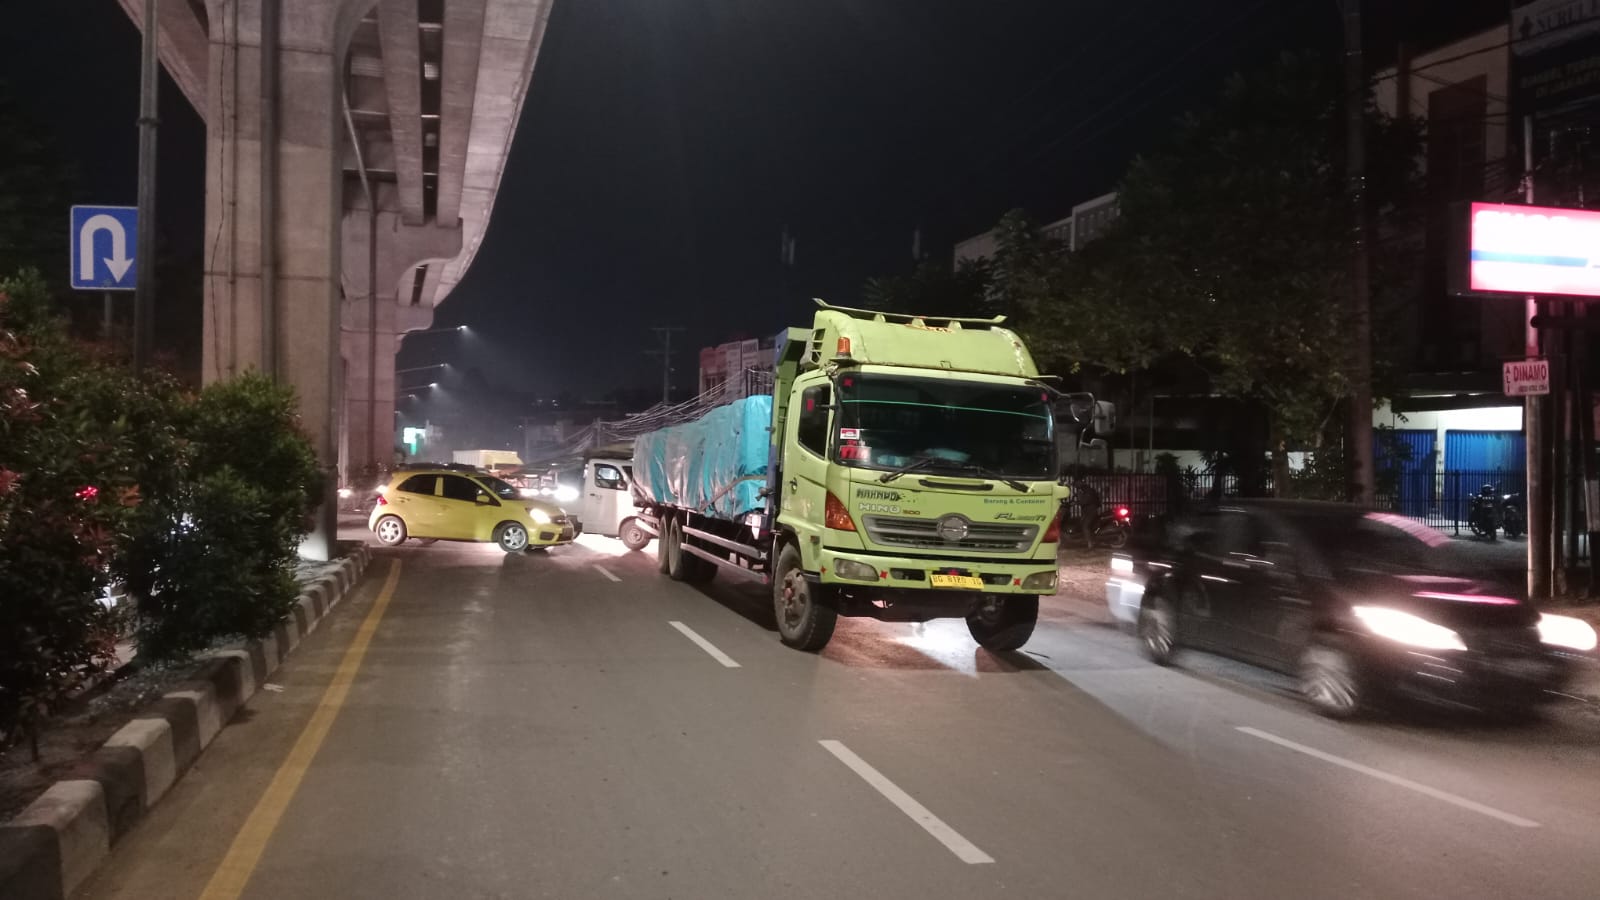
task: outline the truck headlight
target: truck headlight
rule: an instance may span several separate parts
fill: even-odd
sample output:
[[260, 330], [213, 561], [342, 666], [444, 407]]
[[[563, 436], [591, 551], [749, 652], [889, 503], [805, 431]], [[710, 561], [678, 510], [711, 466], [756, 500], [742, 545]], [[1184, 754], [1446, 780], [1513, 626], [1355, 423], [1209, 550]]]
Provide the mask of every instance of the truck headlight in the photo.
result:
[[1370, 606], [1355, 606], [1352, 611], [1365, 627], [1375, 635], [1400, 643], [1425, 649], [1463, 651], [1467, 649], [1460, 637], [1455, 631], [1412, 614], [1391, 608]]
[[1548, 614], [1542, 614], [1538, 624], [1538, 630], [1541, 642], [1548, 645], [1586, 652], [1596, 649], [1598, 641], [1595, 629], [1585, 621], [1574, 617]]
[[877, 581], [879, 576], [875, 568], [866, 564], [848, 559], [835, 558], [835, 574], [841, 578], [864, 581]]
[[1024, 591], [1052, 592], [1056, 589], [1057, 581], [1057, 574], [1054, 570], [1047, 572], [1041, 572], [1032, 574], [1023, 579], [1020, 586]]
[[549, 514], [538, 508], [529, 508], [529, 514], [532, 521], [538, 524], [544, 525], [551, 523], [551, 518]]

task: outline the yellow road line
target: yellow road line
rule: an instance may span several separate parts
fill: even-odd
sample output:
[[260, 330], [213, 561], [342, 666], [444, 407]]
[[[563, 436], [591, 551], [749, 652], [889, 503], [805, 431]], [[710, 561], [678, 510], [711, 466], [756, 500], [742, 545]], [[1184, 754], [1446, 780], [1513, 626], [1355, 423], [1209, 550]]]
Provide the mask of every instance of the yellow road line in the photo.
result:
[[391, 600], [399, 578], [402, 563], [397, 559], [392, 561], [387, 578], [372, 608], [363, 621], [339, 664], [314, 713], [251, 813], [201, 895], [202, 900], [235, 900], [242, 894], [275, 830], [345, 702], [372, 638]]

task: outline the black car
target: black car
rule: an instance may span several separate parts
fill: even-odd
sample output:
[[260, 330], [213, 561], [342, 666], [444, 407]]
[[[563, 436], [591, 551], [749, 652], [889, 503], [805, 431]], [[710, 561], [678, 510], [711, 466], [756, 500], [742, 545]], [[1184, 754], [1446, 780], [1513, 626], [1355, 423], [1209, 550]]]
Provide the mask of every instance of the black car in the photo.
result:
[[1566, 682], [1574, 656], [1594, 650], [1595, 631], [1580, 620], [1542, 614], [1527, 602], [1460, 573], [1464, 567], [1443, 535], [1409, 519], [1342, 504], [1280, 501], [1242, 501], [1210, 505], [1174, 518], [1160, 534], [1139, 548], [1113, 557], [1113, 583], [1120, 598], [1136, 597], [1135, 627], [1146, 656], [1165, 666], [1180, 646], [1204, 649], [1295, 675], [1306, 699], [1323, 714], [1341, 718], [1355, 715], [1380, 694], [1405, 695], [1481, 708], [1526, 709]]

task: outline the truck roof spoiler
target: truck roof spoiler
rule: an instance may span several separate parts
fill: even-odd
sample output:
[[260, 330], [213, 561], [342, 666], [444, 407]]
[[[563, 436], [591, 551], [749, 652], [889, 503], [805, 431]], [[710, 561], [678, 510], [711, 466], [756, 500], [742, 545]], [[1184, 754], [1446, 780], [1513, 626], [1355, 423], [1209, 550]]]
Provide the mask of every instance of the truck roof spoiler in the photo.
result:
[[1004, 315], [987, 318], [971, 318], [940, 316], [931, 316], [852, 308], [833, 305], [819, 298], [814, 298], [814, 302], [820, 309], [844, 313], [856, 318], [907, 322], [918, 320], [926, 322], [947, 322], [974, 325], [997, 326], [1007, 321]]

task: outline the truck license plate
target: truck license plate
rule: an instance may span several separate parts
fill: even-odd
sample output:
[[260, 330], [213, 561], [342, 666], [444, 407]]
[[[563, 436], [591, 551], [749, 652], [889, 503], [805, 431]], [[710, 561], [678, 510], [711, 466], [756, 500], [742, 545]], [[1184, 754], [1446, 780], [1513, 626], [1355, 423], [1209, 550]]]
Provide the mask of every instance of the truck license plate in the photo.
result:
[[983, 582], [980, 577], [937, 573], [930, 573], [931, 586], [937, 588], [952, 588], [976, 590], [982, 590]]

